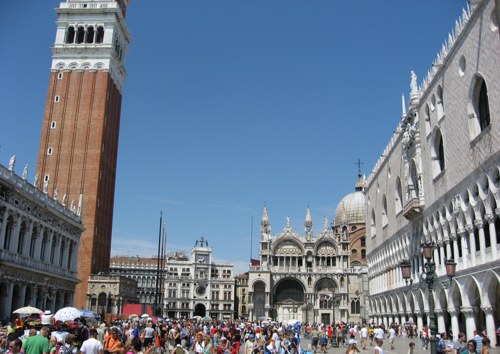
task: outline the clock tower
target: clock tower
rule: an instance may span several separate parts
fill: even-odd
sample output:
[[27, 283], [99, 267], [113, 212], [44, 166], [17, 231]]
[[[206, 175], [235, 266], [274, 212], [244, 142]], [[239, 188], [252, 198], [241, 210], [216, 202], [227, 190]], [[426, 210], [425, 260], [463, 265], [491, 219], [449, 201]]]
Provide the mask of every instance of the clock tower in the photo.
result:
[[58, 16], [55, 43], [52, 49], [52, 63], [36, 170], [38, 187], [65, 206], [80, 215], [85, 229], [80, 240], [78, 259], [78, 277], [80, 281], [75, 290], [74, 306], [80, 308], [86, 305], [87, 287], [90, 274], [109, 271], [117, 157], [122, 93], [126, 73], [124, 63], [130, 38], [125, 21], [126, 8], [130, 0], [66, 0], [56, 10]]

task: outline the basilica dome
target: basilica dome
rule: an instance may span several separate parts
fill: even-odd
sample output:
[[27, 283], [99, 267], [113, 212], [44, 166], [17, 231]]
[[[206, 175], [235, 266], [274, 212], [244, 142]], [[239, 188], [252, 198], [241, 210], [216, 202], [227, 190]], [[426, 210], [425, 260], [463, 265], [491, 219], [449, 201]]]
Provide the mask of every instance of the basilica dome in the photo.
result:
[[335, 213], [334, 226], [346, 224], [359, 223], [366, 223], [366, 205], [365, 200], [364, 189], [366, 185], [366, 180], [364, 176], [359, 175], [359, 178], [357, 182], [355, 187], [355, 191], [345, 196], [340, 202], [337, 206]]

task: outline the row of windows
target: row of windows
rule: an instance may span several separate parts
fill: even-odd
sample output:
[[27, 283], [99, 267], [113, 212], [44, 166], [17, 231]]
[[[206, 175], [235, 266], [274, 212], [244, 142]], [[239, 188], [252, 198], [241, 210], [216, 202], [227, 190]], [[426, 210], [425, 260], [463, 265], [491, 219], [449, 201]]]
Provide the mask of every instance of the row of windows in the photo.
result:
[[[469, 113], [470, 123], [469, 130], [471, 139], [473, 139], [488, 128], [491, 123], [487, 85], [482, 76], [477, 76], [474, 86], [472, 101], [472, 107]], [[433, 178], [440, 176], [445, 170], [446, 165], [444, 140], [440, 128], [436, 126], [431, 143], [431, 162]], [[399, 175], [396, 180], [395, 193], [394, 197], [395, 203], [395, 212], [397, 216], [403, 209], [403, 203], [402, 184]], [[410, 166], [410, 180], [413, 186], [412, 194], [409, 199], [415, 198], [419, 196], [420, 182], [417, 176], [417, 170], [413, 160]], [[382, 228], [388, 224], [388, 207], [385, 193], [382, 198], [382, 216], [381, 214]], [[372, 209], [371, 218], [371, 231], [372, 237], [376, 235], [375, 209]], [[438, 96], [437, 105], [444, 108], [442, 101], [442, 90], [438, 88]], [[425, 107], [426, 115], [430, 108], [428, 103]], [[433, 100], [431, 97], [431, 107]]]
[[[15, 244], [17, 238], [17, 243], [16, 252], [20, 255], [28, 256], [34, 260], [36, 256], [41, 260], [62, 267], [64, 266], [69, 269], [73, 258], [74, 248], [73, 243], [69, 243], [66, 265], [64, 262], [64, 252], [67, 247], [67, 241], [61, 237], [53, 236], [51, 242], [47, 232], [44, 233], [41, 239], [41, 244], [39, 254], [36, 254], [36, 242], [39, 237], [37, 227], [33, 228], [31, 235], [29, 238], [27, 223], [23, 221], [19, 230], [19, 233], [15, 239], [14, 230], [15, 229], [13, 216], [9, 216], [7, 220], [6, 230], [3, 247], [6, 250], [10, 250]], [[50, 251], [47, 255], [47, 248], [50, 242]], [[29, 241], [29, 249], [24, 250], [28, 243]], [[56, 263], [56, 255], [60, 256], [59, 257]]]
[[98, 44], [103, 43], [104, 35], [104, 26], [98, 26], [96, 30], [94, 26], [80, 26], [76, 27], [72, 26], [69, 26], [66, 31], [65, 43], [70, 44], [90, 44], [94, 43]]

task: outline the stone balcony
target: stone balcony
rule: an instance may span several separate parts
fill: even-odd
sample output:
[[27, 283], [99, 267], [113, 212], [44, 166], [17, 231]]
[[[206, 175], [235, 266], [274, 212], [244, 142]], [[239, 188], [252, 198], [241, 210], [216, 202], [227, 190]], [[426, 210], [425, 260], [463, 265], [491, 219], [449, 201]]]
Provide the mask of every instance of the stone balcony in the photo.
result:
[[423, 210], [423, 204], [420, 203], [420, 199], [418, 198], [412, 198], [405, 204], [403, 210], [403, 214], [405, 218], [411, 221], [414, 220], [422, 214]]

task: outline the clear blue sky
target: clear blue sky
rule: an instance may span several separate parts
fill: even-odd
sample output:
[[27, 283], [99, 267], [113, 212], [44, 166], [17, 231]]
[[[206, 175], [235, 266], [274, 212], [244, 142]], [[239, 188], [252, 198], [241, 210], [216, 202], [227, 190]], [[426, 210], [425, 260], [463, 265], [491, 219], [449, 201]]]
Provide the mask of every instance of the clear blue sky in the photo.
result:
[[[321, 231], [324, 215], [331, 221], [337, 204], [347, 194], [353, 191], [357, 176], [357, 158], [363, 160], [362, 171], [368, 176], [401, 118], [401, 94], [408, 98], [411, 69], [417, 73], [419, 85], [466, 4], [465, 0], [374, 1], [306, 0], [161, 0], [133, 0], [126, 16], [132, 39], [126, 61], [127, 77], [123, 98], [113, 231], [112, 255], [132, 255], [151, 256], [156, 254], [160, 210], [166, 223], [168, 252], [189, 251], [202, 234], [212, 246], [215, 260], [235, 263], [237, 273], [246, 270], [251, 252], [251, 219], [253, 215], [253, 257], [257, 259], [261, 217], [264, 204], [268, 207], [273, 234], [284, 228], [288, 215], [294, 229], [302, 233], [307, 205], [311, 207], [315, 232]], [[28, 180], [33, 181], [48, 83], [52, 46], [55, 38], [56, 0], [1, 0], [0, 5], [0, 66], [3, 70], [0, 86], [1, 125], [0, 136], [0, 164], [7, 165], [12, 154], [17, 156], [16, 172], [20, 175], [26, 162], [32, 167]]]

